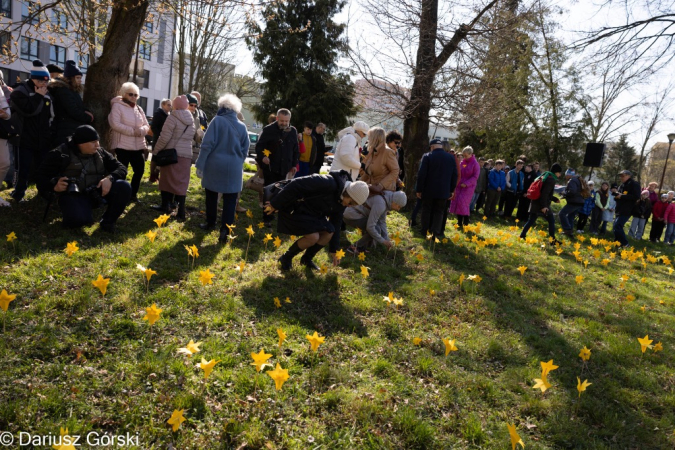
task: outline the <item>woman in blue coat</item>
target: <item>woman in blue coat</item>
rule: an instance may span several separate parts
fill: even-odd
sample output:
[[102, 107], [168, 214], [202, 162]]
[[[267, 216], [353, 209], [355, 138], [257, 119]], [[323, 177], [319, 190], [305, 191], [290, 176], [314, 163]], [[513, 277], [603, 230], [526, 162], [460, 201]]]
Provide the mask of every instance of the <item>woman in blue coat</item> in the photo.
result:
[[202, 174], [202, 186], [206, 192], [206, 214], [207, 220], [205, 224], [200, 225], [201, 229], [210, 230], [215, 228], [217, 216], [218, 194], [223, 194], [223, 203], [222, 220], [219, 240], [226, 241], [228, 232], [227, 225], [234, 225], [236, 203], [238, 195], [242, 189], [243, 174], [242, 169], [249, 147], [249, 139], [246, 125], [237, 119], [237, 113], [241, 112], [242, 101], [232, 94], [227, 94], [219, 98], [218, 103], [219, 109], [216, 116], [209, 125], [203, 139], [199, 156], [195, 164], [198, 172]]

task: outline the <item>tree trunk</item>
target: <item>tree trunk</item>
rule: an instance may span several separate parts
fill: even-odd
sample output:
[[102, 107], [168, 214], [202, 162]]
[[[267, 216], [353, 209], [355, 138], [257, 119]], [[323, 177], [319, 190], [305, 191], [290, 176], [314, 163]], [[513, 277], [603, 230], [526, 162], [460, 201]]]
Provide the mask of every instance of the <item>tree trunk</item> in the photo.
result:
[[129, 70], [137, 39], [143, 25], [146, 19], [149, 0], [123, 0], [114, 3], [100, 59], [89, 67], [87, 75], [84, 97], [84, 103], [93, 113], [95, 119], [94, 124], [101, 138], [101, 145], [108, 150], [109, 136], [110, 129], [107, 118], [110, 111], [110, 101], [117, 95], [122, 84], [128, 80]]

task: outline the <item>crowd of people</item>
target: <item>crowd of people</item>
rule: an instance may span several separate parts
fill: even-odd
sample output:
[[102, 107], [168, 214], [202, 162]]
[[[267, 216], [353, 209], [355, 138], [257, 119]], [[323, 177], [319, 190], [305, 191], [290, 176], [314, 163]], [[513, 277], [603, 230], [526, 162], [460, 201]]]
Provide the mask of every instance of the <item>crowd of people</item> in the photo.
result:
[[[67, 61], [64, 69], [34, 61], [29, 79], [10, 88], [1, 82], [0, 111], [0, 181], [5, 178], [14, 157], [13, 201], [23, 202], [29, 182], [34, 181], [41, 197], [58, 203], [66, 227], [78, 227], [94, 223], [93, 209], [107, 204], [99, 224], [102, 230], [114, 233], [116, 221], [130, 202], [140, 203], [138, 194], [149, 153], [147, 137], [152, 137], [150, 182], [158, 181], [161, 203], [150, 207], [182, 221], [186, 220], [186, 200], [193, 163], [205, 194], [206, 222], [199, 226], [208, 231], [217, 228], [218, 203], [222, 200], [219, 240], [226, 241], [237, 212], [247, 211], [237, 204], [242, 190], [244, 163], [249, 151], [249, 135], [241, 113], [242, 102], [230, 93], [218, 99], [218, 112], [210, 122], [201, 107], [201, 96], [197, 91], [162, 101], [150, 124], [138, 102], [139, 88], [132, 82], [123, 83], [118, 96], [110, 100], [110, 150], [101, 149], [92, 111], [86, 109], [82, 100], [82, 73], [73, 61]], [[301, 264], [318, 270], [313, 258], [326, 245], [335, 263], [341, 232], [347, 226], [359, 228], [364, 234], [347, 250], [354, 253], [366, 252], [376, 245], [393, 246], [387, 228], [387, 214], [405, 207], [402, 135], [358, 121], [339, 132], [329, 173], [320, 174], [326, 151], [324, 123], [304, 122], [301, 133], [291, 125], [291, 112], [283, 107], [270, 117], [255, 146], [258, 173], [246, 184], [259, 192], [263, 226], [272, 229], [276, 218], [279, 233], [301, 236], [279, 259], [282, 270], [291, 269], [293, 258], [302, 252]], [[565, 170], [556, 162], [547, 172], [521, 155], [510, 168], [504, 160], [477, 158], [470, 145], [456, 152], [447, 141], [431, 139], [428, 152], [420, 160], [415, 184], [416, 202], [410, 222], [415, 227], [420, 214], [420, 233], [443, 238], [449, 214], [456, 216], [459, 227], [469, 226], [471, 214], [513, 219], [522, 224], [522, 239], [541, 216], [547, 221], [551, 244], [559, 244], [551, 202], [559, 202], [556, 192], [567, 201], [558, 214], [563, 234], [571, 237], [578, 233], [605, 234], [610, 221], [615, 240], [625, 247], [630, 244], [623, 228], [632, 217], [628, 236], [640, 241], [651, 218], [650, 242], [659, 242], [665, 232], [664, 242], [671, 245], [675, 239], [675, 192], [657, 194], [655, 182], [643, 189], [628, 170], [620, 172], [621, 185], [603, 182], [598, 190], [571, 168]], [[134, 175], [127, 181], [129, 165]], [[1, 206], [11, 205], [1, 198]]]

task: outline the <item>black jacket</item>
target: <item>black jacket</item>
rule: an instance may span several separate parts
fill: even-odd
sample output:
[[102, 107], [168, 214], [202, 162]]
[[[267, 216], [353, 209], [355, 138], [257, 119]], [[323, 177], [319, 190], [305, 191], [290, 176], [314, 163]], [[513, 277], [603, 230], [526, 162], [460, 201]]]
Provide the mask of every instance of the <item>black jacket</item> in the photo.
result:
[[161, 133], [161, 131], [168, 116], [168, 115], [160, 106], [154, 113], [152, 121], [151, 129], [153, 134], [153, 143], [158, 143]]
[[616, 198], [616, 207], [615, 211], [617, 216], [631, 216], [636, 202], [641, 198], [641, 188], [638, 182], [631, 178], [630, 178], [619, 186], [618, 192], [622, 194], [620, 198]]
[[322, 175], [316, 174], [304, 177], [296, 178], [288, 182], [278, 194], [269, 202], [276, 210], [293, 211], [298, 213], [324, 217], [328, 217], [335, 213], [344, 211], [341, 201], [341, 197], [346, 181], [349, 181], [349, 176], [345, 170]]
[[585, 200], [581, 194], [582, 186], [578, 176], [573, 176], [568, 182], [566, 188], [564, 192], [564, 196], [566, 200], [567, 204], [584, 204]]
[[[37, 178], [36, 186], [40, 195], [47, 197], [54, 192], [55, 181], [63, 175], [63, 171], [70, 165], [70, 154], [69, 149], [75, 149], [74, 145], [70, 140], [65, 143], [50, 151], [47, 155], [38, 169], [36, 174]], [[126, 179], [127, 171], [126, 167], [116, 159], [113, 155], [99, 147], [98, 151], [103, 161], [107, 175], [111, 175], [115, 180]]]
[[418, 172], [417, 182], [415, 191], [422, 194], [422, 198], [433, 199], [449, 199], [456, 187], [458, 175], [458, 171], [456, 161], [454, 156], [439, 148], [425, 154], [422, 158]]
[[48, 150], [51, 146], [51, 123], [53, 116], [53, 108], [52, 99], [48, 92], [45, 97], [35, 92], [35, 85], [32, 80], [28, 80], [17, 85], [10, 95], [10, 103], [12, 110], [12, 115], [16, 114], [18, 118], [17, 124], [20, 126], [19, 133], [19, 147], [35, 150]]
[[324, 135], [316, 133], [316, 131], [313, 131], [312, 134], [316, 148], [315, 158], [312, 166], [316, 167], [320, 167], [323, 165], [326, 149]]
[[648, 219], [651, 215], [652, 211], [652, 207], [651, 202], [649, 198], [645, 199], [640, 198], [636, 203], [633, 209], [633, 217], [644, 219]]
[[59, 145], [66, 142], [67, 138], [73, 134], [76, 128], [82, 125], [89, 125], [93, 123], [93, 117], [86, 113], [87, 109], [85, 107], [80, 93], [73, 91], [65, 81], [61, 80], [54, 80], [50, 82], [49, 89], [50, 94], [54, 102], [54, 119], [52, 125], [54, 132], [54, 144]]
[[[269, 170], [274, 173], [284, 175], [297, 165], [299, 159], [298, 134], [296, 129], [291, 126], [287, 131], [281, 131], [276, 121], [264, 127], [255, 148], [256, 154], [256, 161], [263, 170]], [[264, 150], [268, 150], [271, 152], [269, 157], [270, 161], [269, 167], [261, 161], [265, 157]]]
[[527, 172], [523, 171], [524, 175], [523, 188], [524, 190], [523, 194], [526, 194], [529, 188], [534, 181], [537, 176], [535, 172], [533, 171]]
[[540, 212], [544, 208], [550, 208], [550, 204], [554, 199], [557, 201], [553, 194], [557, 178], [550, 174], [543, 182], [539, 198], [531, 201], [530, 212]]

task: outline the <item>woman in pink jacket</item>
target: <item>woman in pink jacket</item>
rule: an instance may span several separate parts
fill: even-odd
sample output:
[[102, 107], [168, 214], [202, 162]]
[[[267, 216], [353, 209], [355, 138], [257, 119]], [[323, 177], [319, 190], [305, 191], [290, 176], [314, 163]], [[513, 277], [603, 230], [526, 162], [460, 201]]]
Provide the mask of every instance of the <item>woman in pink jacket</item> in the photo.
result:
[[666, 231], [664, 241], [667, 245], [672, 245], [675, 240], [675, 203], [670, 203], [666, 209], [664, 216], [664, 220], [666, 224]]
[[138, 202], [137, 195], [143, 175], [145, 166], [145, 153], [147, 149], [145, 137], [150, 127], [143, 109], [137, 103], [139, 95], [139, 87], [131, 81], [123, 84], [120, 90], [120, 96], [111, 99], [111, 109], [108, 120], [112, 130], [110, 148], [114, 150], [118, 160], [128, 169], [130, 163], [134, 173], [131, 181], [132, 193], [131, 202]]
[[458, 225], [461, 227], [469, 224], [470, 209], [469, 208], [480, 172], [480, 167], [474, 156], [472, 147], [468, 146], [462, 150], [463, 159], [458, 164], [460, 178], [459, 183], [454, 192], [449, 211], [452, 214], [456, 214], [458, 219]]

